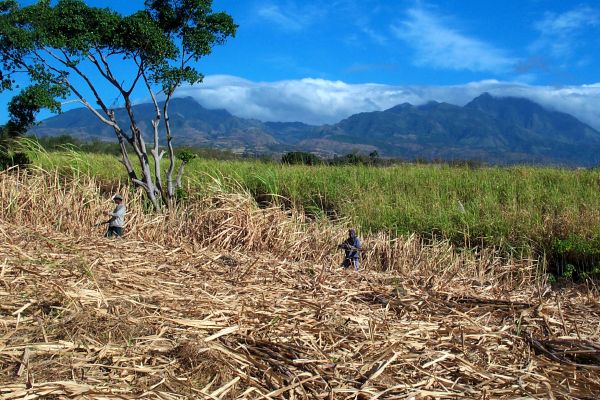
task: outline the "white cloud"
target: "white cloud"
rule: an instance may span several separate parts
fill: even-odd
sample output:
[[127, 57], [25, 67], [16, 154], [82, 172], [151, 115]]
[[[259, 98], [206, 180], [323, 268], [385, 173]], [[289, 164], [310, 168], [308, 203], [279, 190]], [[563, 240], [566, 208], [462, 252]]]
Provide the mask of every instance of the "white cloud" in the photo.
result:
[[575, 53], [575, 49], [581, 45], [580, 36], [586, 29], [600, 26], [600, 11], [586, 6], [581, 6], [570, 11], [561, 14], [551, 13], [546, 13], [543, 19], [539, 21], [535, 24], [535, 28], [540, 32], [540, 38], [531, 45], [533, 51], [544, 51], [548, 50], [553, 57], [560, 58], [570, 57]]
[[398, 24], [393, 26], [392, 30], [396, 36], [415, 49], [416, 53], [416, 64], [445, 69], [477, 71], [509, 72], [518, 60], [511, 57], [504, 51], [489, 44], [460, 32], [445, 25], [443, 19], [422, 7], [408, 9], [408, 18]]
[[379, 45], [386, 45], [388, 42], [388, 38], [374, 29], [370, 27], [369, 27], [366, 23], [358, 25], [357, 23], [359, 29], [363, 34], [364, 36], [368, 38], [373, 42]]
[[324, 9], [316, 6], [310, 6], [304, 5], [300, 7], [294, 2], [289, 1], [283, 6], [270, 2], [265, 2], [256, 8], [256, 15], [262, 20], [272, 24], [285, 31], [296, 32], [301, 31], [313, 24], [322, 16], [325, 11]]
[[207, 76], [202, 84], [194, 87], [183, 87], [177, 92], [177, 96], [191, 96], [205, 107], [214, 109], [222, 108], [239, 117], [258, 119], [264, 121], [299, 121], [312, 124], [335, 123], [353, 114], [361, 112], [383, 110], [405, 102], [417, 105], [433, 100], [462, 106], [485, 91], [497, 96], [510, 96], [525, 97], [537, 102], [546, 107], [572, 114], [600, 131], [600, 122], [600, 83], [587, 85], [554, 87], [550, 86], [537, 86], [521, 83], [487, 80], [451, 86], [395, 86], [371, 83], [359, 84], [349, 84], [344, 82], [310, 78], [271, 82], [255, 82], [232, 76], [215, 75]]
[[546, 13], [545, 18], [540, 21], [536, 24], [536, 28], [541, 31], [547, 33], [561, 34], [562, 32], [571, 33], [578, 30], [582, 27], [588, 25], [598, 25], [600, 22], [600, 15], [598, 11], [586, 6], [582, 6], [580, 7], [562, 14]]
[[303, 25], [299, 21], [294, 19], [290, 16], [286, 15], [282, 9], [277, 5], [272, 4], [268, 4], [259, 8], [257, 12], [258, 16], [273, 23], [278, 26], [287, 30], [299, 30], [303, 28]]

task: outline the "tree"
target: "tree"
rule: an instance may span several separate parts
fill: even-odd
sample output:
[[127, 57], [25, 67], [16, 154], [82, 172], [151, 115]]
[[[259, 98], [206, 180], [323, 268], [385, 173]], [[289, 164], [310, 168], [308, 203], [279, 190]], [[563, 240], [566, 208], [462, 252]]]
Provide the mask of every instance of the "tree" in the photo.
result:
[[43, 107], [56, 111], [60, 103], [56, 102], [51, 96], [52, 92], [45, 89], [39, 85], [34, 85], [25, 89], [19, 94], [12, 98], [8, 106], [10, 118], [8, 122], [0, 128], [0, 170], [16, 165], [24, 166], [29, 164], [29, 159], [26, 153], [19, 151], [15, 151], [15, 147], [16, 139], [23, 135], [27, 130], [35, 121], [35, 114]]
[[[173, 134], [169, 121], [168, 106], [177, 88], [184, 84], [197, 84], [204, 78], [194, 65], [203, 57], [210, 54], [214, 46], [224, 44], [229, 37], [235, 36], [237, 26], [229, 14], [212, 11], [212, 0], [146, 0], [144, 9], [124, 17], [113, 10], [88, 6], [81, 0], [60, 0], [53, 6], [49, 0], [41, 0], [33, 5], [22, 7], [14, 0], [2, 0], [0, 4], [0, 54], [2, 65], [0, 80], [3, 90], [16, 90], [22, 81], [30, 85], [17, 97], [16, 108], [10, 112], [22, 122], [33, 122], [37, 111], [44, 107], [60, 112], [61, 101], [70, 96], [87, 108], [100, 120], [113, 128], [121, 150], [121, 160], [131, 181], [145, 190], [155, 209], [159, 210], [161, 198], [164, 204], [172, 205], [185, 163], [184, 159], [178, 172], [174, 177], [176, 159], [173, 146]], [[132, 95], [143, 89], [152, 100], [155, 111], [152, 136], [153, 146], [148, 151], [145, 138], [138, 125], [132, 106]], [[117, 121], [111, 100], [115, 93], [124, 105], [128, 119], [126, 127]], [[159, 148], [159, 127], [164, 127], [168, 161], [165, 186], [162, 178], [161, 161], [166, 153]], [[130, 150], [134, 153], [139, 163], [141, 176], [135, 171], [129, 155]], [[124, 70], [131, 71], [124, 79], [118, 73]], [[105, 93], [104, 86], [112, 88], [112, 93]], [[149, 155], [153, 158], [154, 167], [152, 171]]]
[[380, 162], [379, 154], [377, 150], [375, 150], [370, 153], [369, 154], [369, 161], [371, 165], [378, 165]]
[[285, 164], [296, 164], [313, 165], [317, 165], [322, 164], [322, 160], [317, 156], [311, 153], [303, 152], [288, 152], [281, 157], [281, 162]]

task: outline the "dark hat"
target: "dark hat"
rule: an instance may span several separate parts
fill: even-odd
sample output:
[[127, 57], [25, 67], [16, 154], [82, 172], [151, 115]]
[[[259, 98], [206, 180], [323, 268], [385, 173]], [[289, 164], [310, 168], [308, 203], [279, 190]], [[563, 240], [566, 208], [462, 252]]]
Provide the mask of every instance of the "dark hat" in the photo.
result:
[[121, 195], [117, 194], [115, 194], [112, 199], [115, 200], [121, 200], [122, 202], [123, 198]]
[[349, 229], [348, 234], [349, 232], [349, 236], [354, 237], [356, 236], [356, 230], [354, 229]]

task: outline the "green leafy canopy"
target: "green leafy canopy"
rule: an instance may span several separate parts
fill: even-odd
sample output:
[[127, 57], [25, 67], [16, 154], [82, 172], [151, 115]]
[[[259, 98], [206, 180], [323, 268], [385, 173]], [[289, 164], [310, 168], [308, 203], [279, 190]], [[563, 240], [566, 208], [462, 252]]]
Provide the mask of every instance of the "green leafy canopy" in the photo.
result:
[[[25, 96], [31, 110], [36, 110], [35, 105], [59, 111], [60, 103], [50, 100], [63, 97], [74, 90], [69, 79], [81, 64], [94, 60], [105, 70], [106, 78], [114, 84], [119, 80], [108, 72], [111, 60], [126, 60], [132, 62], [151, 84], [156, 85], [170, 96], [179, 85], [186, 83], [193, 84], [202, 81], [202, 75], [193, 65], [203, 57], [211, 53], [213, 46], [224, 44], [228, 37], [235, 36], [237, 26], [229, 14], [211, 11], [212, 0], [147, 0], [143, 9], [125, 17], [112, 9], [91, 7], [81, 0], [60, 0], [54, 4], [47, 0], [42, 0], [30, 6], [22, 7], [14, 0], [0, 1], [0, 81], [2, 90], [17, 90], [19, 86], [15, 77], [19, 73], [25, 74], [33, 89], [26, 89]], [[10, 111], [14, 112], [23, 101], [16, 101]]]

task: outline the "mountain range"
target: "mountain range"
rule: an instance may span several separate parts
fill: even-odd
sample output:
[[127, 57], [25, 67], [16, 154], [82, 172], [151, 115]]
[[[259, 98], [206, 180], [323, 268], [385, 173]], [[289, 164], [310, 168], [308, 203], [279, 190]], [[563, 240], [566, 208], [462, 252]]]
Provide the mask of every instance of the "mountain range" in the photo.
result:
[[[511, 164], [520, 163], [574, 166], [594, 166], [600, 163], [600, 133], [571, 115], [547, 109], [529, 99], [514, 97], [495, 97], [486, 92], [462, 107], [433, 101], [419, 106], [404, 103], [383, 111], [366, 112], [353, 115], [335, 124], [315, 126], [297, 122], [265, 122], [237, 117], [225, 110], [208, 110], [191, 98], [176, 98], [171, 101], [169, 114], [176, 145], [201, 146], [230, 149], [240, 152], [263, 153], [281, 153], [289, 151], [307, 151], [326, 157], [354, 152], [367, 153], [377, 151], [380, 156], [412, 159], [477, 160], [493, 164]], [[38, 136], [52, 136], [67, 134], [82, 139], [114, 140], [114, 131], [94, 117], [88, 110], [80, 108], [46, 119], [29, 132]], [[150, 138], [154, 107], [150, 104], [139, 104], [133, 107], [141, 129]], [[125, 111], [120, 109], [116, 111], [117, 119], [127, 126]]]

